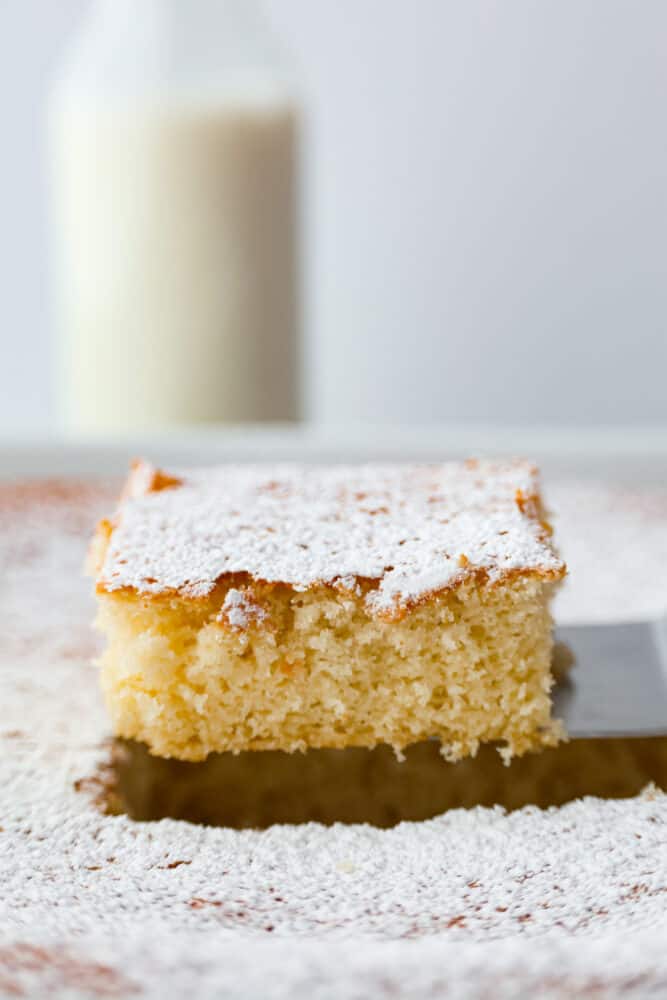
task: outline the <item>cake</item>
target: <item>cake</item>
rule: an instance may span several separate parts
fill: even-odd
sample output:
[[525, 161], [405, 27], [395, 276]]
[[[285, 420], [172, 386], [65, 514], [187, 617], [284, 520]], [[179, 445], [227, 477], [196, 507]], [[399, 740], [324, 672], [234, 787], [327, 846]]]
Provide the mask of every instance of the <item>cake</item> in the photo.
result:
[[168, 471], [135, 462], [115, 517], [100, 523], [92, 548], [98, 603], [97, 623], [107, 640], [101, 660], [101, 680], [115, 735], [144, 742], [153, 755], [203, 761], [211, 752], [390, 746], [397, 752], [423, 739], [437, 738], [448, 761], [475, 754], [481, 742], [497, 742], [506, 758], [557, 742], [561, 728], [550, 716], [552, 631], [548, 599], [566, 569], [551, 544], [535, 468], [525, 461], [474, 462], [433, 465], [301, 466], [241, 466]]

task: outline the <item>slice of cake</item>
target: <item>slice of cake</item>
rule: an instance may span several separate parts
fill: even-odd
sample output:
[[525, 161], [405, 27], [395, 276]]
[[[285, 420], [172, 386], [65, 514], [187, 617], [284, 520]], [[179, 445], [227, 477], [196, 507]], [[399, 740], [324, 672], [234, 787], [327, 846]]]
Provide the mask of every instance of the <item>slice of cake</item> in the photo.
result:
[[99, 605], [98, 624], [108, 640], [101, 662], [102, 683], [116, 735], [145, 742], [154, 755], [199, 761], [213, 751], [392, 745], [397, 750], [435, 736], [450, 761], [475, 753], [481, 741], [500, 741], [506, 757], [557, 742], [561, 730], [550, 717], [552, 630], [548, 598], [566, 569], [551, 545], [534, 467], [526, 462], [470, 462], [435, 465], [301, 466], [230, 466], [165, 473], [143, 462], [134, 465], [115, 518], [100, 524], [93, 547]]

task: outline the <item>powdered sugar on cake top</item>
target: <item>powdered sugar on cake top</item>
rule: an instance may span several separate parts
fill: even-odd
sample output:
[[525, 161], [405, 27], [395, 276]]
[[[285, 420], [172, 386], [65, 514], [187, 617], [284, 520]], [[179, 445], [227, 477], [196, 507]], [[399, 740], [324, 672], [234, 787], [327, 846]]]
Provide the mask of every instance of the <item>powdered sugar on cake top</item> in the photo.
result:
[[437, 465], [297, 466], [231, 466], [156, 475], [170, 486], [150, 490], [150, 468], [143, 463], [133, 472], [134, 481], [119, 509], [97, 583], [105, 590], [129, 588], [148, 595], [175, 590], [190, 596], [206, 595], [224, 575], [241, 573], [269, 582], [283, 582], [301, 590], [318, 583], [353, 583], [360, 578], [378, 582], [367, 598], [370, 610], [388, 613], [484, 571], [492, 581], [515, 571], [560, 577], [564, 567], [552, 548], [537, 508], [538, 485], [535, 468], [523, 460], [501, 463], [472, 461]]

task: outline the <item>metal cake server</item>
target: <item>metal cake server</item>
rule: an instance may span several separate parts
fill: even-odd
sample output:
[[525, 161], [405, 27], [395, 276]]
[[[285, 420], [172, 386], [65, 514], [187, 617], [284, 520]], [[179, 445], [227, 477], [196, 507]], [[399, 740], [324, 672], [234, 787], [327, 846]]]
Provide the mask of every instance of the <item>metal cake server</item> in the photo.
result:
[[553, 689], [553, 716], [562, 719], [571, 738], [608, 737], [634, 737], [667, 735], [667, 617], [658, 620], [622, 624], [576, 625], [556, 628], [556, 641], [567, 648], [574, 661], [572, 667]]

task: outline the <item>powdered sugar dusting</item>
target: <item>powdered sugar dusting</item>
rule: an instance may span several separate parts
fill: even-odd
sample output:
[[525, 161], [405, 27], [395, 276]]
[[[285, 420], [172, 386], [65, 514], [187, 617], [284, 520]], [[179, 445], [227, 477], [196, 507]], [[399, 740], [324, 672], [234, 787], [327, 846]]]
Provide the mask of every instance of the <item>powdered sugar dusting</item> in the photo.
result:
[[246, 629], [253, 623], [261, 623], [266, 617], [266, 611], [254, 601], [248, 591], [231, 588], [226, 593], [219, 618], [233, 628]]
[[[122, 816], [102, 816], [72, 782], [90, 775], [101, 756], [99, 746], [108, 731], [91, 657], [89, 583], [79, 574], [89, 532], [118, 491], [43, 485], [0, 489], [0, 789], [0, 994], [30, 999], [127, 996], [291, 1000], [357, 1000], [361, 997], [468, 998], [658, 997], [667, 995], [667, 956], [664, 931], [667, 902], [667, 797], [654, 793], [623, 801], [582, 800], [550, 811], [528, 807], [507, 815], [501, 808], [457, 810], [427, 822], [401, 824], [387, 831], [361, 826], [276, 826], [263, 832], [192, 826], [185, 822], [135, 823]], [[577, 567], [564, 587], [562, 609], [570, 619], [612, 618], [622, 612], [637, 618], [667, 608], [667, 492], [556, 483], [553, 506], [564, 511], [558, 534]]]
[[529, 463], [519, 461], [502, 463], [476, 462], [415, 466], [232, 466], [177, 473], [181, 486], [131, 497], [122, 502], [98, 582], [105, 589], [131, 588], [146, 595], [174, 589], [193, 596], [207, 594], [224, 574], [245, 573], [252, 578], [306, 588], [314, 584], [365, 579], [378, 582], [368, 599], [370, 609], [379, 613], [420, 600], [424, 595], [451, 586], [482, 570], [493, 580], [515, 570], [559, 576], [563, 569], [539, 520], [534, 498], [539, 493], [535, 470]]

